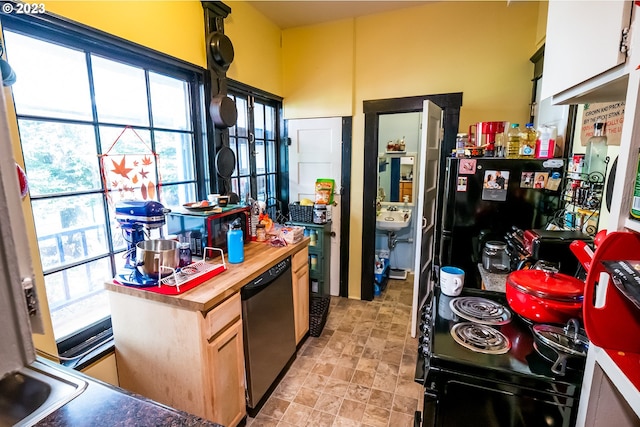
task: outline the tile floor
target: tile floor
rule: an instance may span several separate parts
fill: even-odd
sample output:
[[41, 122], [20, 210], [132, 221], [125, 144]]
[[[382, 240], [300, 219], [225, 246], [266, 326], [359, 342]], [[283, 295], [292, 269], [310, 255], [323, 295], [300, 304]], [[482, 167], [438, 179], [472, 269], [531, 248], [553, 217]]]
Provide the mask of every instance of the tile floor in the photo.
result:
[[413, 416], [421, 401], [422, 387], [413, 381], [417, 351], [417, 340], [410, 336], [410, 314], [412, 298], [412, 275], [405, 281], [391, 280], [382, 295], [371, 301], [352, 300], [345, 298], [332, 297], [327, 322], [320, 337], [309, 337], [299, 350], [295, 361], [256, 417], [247, 419], [247, 427], [330, 427], [334, 426], [373, 427], [413, 427]]

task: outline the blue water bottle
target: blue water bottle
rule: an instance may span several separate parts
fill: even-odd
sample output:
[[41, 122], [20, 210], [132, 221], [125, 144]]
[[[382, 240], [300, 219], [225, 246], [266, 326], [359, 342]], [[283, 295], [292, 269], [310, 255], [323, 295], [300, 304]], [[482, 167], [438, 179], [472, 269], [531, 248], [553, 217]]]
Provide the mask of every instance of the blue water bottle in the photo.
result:
[[231, 263], [242, 263], [244, 260], [244, 240], [243, 233], [241, 227], [241, 223], [240, 219], [236, 219], [231, 225], [231, 227], [227, 233], [227, 239], [228, 261]]

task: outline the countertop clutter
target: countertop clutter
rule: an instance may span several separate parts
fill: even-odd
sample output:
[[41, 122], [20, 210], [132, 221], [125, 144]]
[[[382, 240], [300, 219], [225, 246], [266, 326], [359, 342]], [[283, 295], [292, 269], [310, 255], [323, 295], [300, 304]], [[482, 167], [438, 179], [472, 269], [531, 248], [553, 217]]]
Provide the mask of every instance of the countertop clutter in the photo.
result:
[[[187, 309], [205, 312], [233, 294], [238, 292], [242, 286], [257, 277], [269, 266], [281, 261], [299, 251], [302, 246], [308, 245], [309, 240], [308, 236], [299, 243], [282, 247], [273, 247], [261, 242], [250, 242], [244, 245], [245, 262], [237, 264], [226, 263], [227, 270], [204, 283], [183, 294], [175, 295], [165, 295], [157, 293], [149, 292], [144, 289], [107, 282], [105, 286], [107, 290], [150, 300]], [[213, 262], [219, 262], [220, 258], [213, 258]]]

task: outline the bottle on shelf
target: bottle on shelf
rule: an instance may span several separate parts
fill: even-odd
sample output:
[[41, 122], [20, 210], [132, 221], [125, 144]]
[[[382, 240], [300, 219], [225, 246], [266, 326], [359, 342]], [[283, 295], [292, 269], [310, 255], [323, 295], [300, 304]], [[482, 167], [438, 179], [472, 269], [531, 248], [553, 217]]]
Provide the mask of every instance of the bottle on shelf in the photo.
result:
[[537, 136], [537, 132], [534, 128], [533, 123], [527, 123], [524, 129], [520, 135], [520, 140], [519, 157], [524, 158], [532, 158], [535, 153], [535, 147]]
[[588, 139], [585, 157], [585, 167], [591, 181], [598, 182], [604, 182], [607, 162], [607, 138], [605, 134], [605, 123], [601, 122], [596, 122], [594, 125], [594, 135]]
[[456, 157], [460, 158], [465, 157], [465, 151], [468, 141], [468, 137], [467, 133], [458, 133], [456, 139]]
[[518, 123], [512, 123], [508, 131], [507, 138], [507, 149], [506, 158], [518, 158], [520, 149], [520, 129]]
[[537, 137], [535, 143], [535, 158], [550, 158], [554, 157], [555, 147], [555, 140], [557, 136], [557, 131], [555, 126], [547, 126], [545, 125], [538, 128], [538, 132]]

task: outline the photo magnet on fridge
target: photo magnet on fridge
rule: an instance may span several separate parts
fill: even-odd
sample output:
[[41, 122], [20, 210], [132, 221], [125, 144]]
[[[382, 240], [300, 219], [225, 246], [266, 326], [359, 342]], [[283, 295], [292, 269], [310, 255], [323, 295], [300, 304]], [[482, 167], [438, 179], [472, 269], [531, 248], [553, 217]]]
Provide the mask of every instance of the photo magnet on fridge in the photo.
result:
[[482, 200], [499, 201], [505, 201], [507, 197], [507, 191], [510, 171], [486, 170], [484, 177], [482, 195]]
[[467, 190], [468, 177], [461, 177], [459, 176], [458, 178], [457, 189], [458, 192], [466, 192]]
[[548, 172], [537, 172], [535, 173], [534, 182], [534, 189], [544, 189], [546, 186], [549, 174]]
[[475, 174], [476, 172], [476, 167], [477, 163], [476, 159], [466, 159], [462, 158], [460, 160], [458, 173], [461, 174]]
[[534, 178], [535, 173], [533, 172], [522, 172], [521, 176], [520, 185], [521, 188], [533, 188]]

